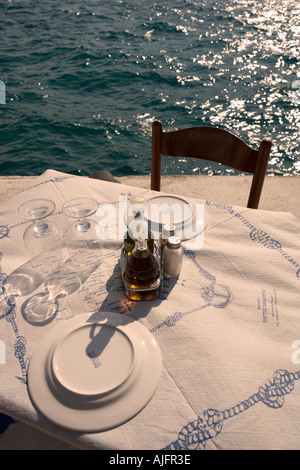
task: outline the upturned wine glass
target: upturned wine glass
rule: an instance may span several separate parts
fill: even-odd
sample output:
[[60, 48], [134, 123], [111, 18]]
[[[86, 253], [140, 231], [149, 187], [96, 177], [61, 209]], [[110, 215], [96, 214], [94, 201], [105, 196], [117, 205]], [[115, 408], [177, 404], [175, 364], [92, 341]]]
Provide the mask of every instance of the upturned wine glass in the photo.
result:
[[58, 269], [64, 260], [64, 241], [62, 233], [59, 227], [53, 222], [47, 219], [54, 212], [55, 208], [54, 202], [48, 199], [33, 199], [22, 204], [19, 208], [19, 213], [20, 217], [32, 222], [27, 228], [23, 234], [23, 238], [27, 254], [31, 262], [33, 268], [40, 271], [45, 275], [53, 272]]
[[79, 197], [70, 200], [65, 203], [62, 208], [63, 213], [68, 217], [75, 220], [67, 227], [65, 234], [66, 243], [70, 256], [74, 263], [76, 268], [81, 269], [85, 262], [84, 258], [85, 258], [87, 251], [93, 250], [97, 258], [100, 254], [101, 246], [101, 229], [97, 223], [89, 218], [97, 211], [98, 206], [98, 202], [94, 199], [86, 197]]

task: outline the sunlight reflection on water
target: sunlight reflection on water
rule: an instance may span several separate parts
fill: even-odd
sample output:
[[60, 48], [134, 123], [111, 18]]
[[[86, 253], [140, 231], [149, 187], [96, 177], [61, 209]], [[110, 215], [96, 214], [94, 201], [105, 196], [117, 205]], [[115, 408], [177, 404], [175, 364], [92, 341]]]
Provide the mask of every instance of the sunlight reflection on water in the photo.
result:
[[[97, 1], [89, 0], [83, 4], [77, 0], [65, 0], [62, 6], [46, 0], [30, 11], [30, 3], [8, 3], [2, 10], [2, 69], [0, 79], [6, 83], [6, 98], [5, 113], [0, 118], [3, 127], [0, 166], [1, 174], [28, 174], [42, 172], [50, 166], [60, 171], [89, 173], [95, 170], [95, 161], [101, 160], [102, 167], [118, 176], [129, 174], [146, 174], [150, 172], [151, 125], [152, 119], [161, 119], [168, 130], [198, 125], [214, 125], [231, 130], [253, 146], [257, 146], [265, 134], [273, 139], [272, 155], [268, 170], [269, 174], [300, 174], [300, 72], [299, 61], [300, 39], [300, 5], [293, 0], [266, 0], [262, 3], [257, 0], [179, 0], [174, 3], [168, 0], [153, 3], [142, 0]], [[162, 171], [167, 174], [229, 173], [213, 164], [165, 159]]]

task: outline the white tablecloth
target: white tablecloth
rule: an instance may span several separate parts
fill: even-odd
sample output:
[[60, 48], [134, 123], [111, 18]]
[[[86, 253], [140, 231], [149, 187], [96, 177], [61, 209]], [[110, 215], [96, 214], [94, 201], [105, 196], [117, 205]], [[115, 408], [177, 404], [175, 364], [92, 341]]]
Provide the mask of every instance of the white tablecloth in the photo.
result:
[[[6, 294], [8, 280], [16, 270], [26, 272], [27, 259], [22, 237], [28, 223], [18, 216], [18, 208], [24, 201], [41, 197], [55, 201], [56, 211], [50, 218], [64, 229], [70, 221], [61, 213], [62, 204], [75, 196], [93, 196], [99, 203], [109, 203], [118, 209], [120, 194], [126, 198], [146, 192], [138, 188], [65, 174], [48, 170], [31, 185], [0, 208], [0, 411], [80, 448], [120, 449], [300, 449], [300, 221], [292, 214], [248, 209], [210, 201], [202, 201], [208, 221], [202, 248], [185, 247], [181, 274], [178, 280], [165, 281], [162, 294], [158, 300], [146, 302], [131, 302], [125, 296], [119, 268], [120, 240], [106, 240], [101, 259], [82, 279], [82, 285], [68, 277], [67, 265], [64, 276], [55, 287], [58, 312], [51, 322], [43, 326], [31, 325], [22, 313], [22, 308], [31, 296], [45, 289], [43, 282], [36, 284], [33, 292], [27, 292], [15, 297], [15, 304], [8, 302]], [[158, 387], [152, 399], [140, 413], [125, 424], [109, 431], [89, 434], [69, 431], [52, 424], [33, 406], [28, 395], [26, 381], [28, 364], [36, 346], [50, 329], [72, 316], [101, 309], [129, 316], [142, 324], [155, 336], [162, 354], [162, 372]]]

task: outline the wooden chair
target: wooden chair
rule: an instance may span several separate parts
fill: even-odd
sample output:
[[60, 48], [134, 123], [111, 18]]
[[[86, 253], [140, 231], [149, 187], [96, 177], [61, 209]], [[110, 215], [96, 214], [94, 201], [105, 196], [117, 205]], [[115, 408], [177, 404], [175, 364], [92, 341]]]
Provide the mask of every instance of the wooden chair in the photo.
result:
[[272, 144], [270, 139], [264, 138], [261, 142], [258, 150], [253, 149], [242, 140], [230, 132], [219, 128], [203, 126], [187, 128], [170, 132], [163, 131], [163, 126], [161, 122], [156, 120], [152, 125], [152, 150], [151, 173], [151, 190], [160, 191], [161, 171], [161, 155], [180, 157], [189, 157], [217, 162], [228, 166], [240, 171], [253, 174], [252, 182], [247, 207], [257, 209], [263, 185], [267, 167]]

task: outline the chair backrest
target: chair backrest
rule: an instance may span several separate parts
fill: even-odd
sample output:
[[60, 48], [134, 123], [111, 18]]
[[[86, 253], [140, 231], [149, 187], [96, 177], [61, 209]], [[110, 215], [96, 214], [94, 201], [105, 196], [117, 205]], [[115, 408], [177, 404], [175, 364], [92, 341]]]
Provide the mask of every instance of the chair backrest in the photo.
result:
[[258, 150], [253, 149], [242, 140], [230, 132], [220, 128], [203, 126], [187, 128], [170, 132], [163, 131], [163, 126], [161, 122], [156, 120], [152, 125], [152, 151], [151, 174], [151, 190], [160, 191], [161, 171], [161, 156], [164, 155], [178, 157], [188, 157], [202, 159], [220, 163], [240, 171], [253, 174], [252, 183], [248, 200], [247, 207], [257, 209], [263, 185], [272, 144], [270, 138], [264, 138], [261, 142]]

